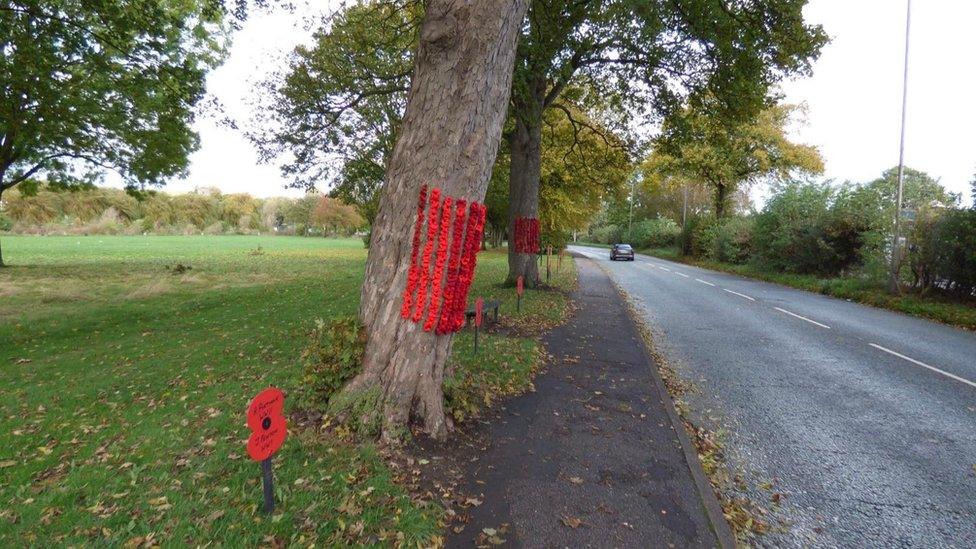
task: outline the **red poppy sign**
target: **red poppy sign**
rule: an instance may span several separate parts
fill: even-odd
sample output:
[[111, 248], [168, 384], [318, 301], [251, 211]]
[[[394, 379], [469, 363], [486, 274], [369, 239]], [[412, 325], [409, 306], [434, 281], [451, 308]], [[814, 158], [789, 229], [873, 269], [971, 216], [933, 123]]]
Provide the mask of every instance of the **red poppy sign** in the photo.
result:
[[269, 387], [258, 394], [249, 405], [247, 413], [247, 425], [253, 431], [247, 443], [247, 450], [250, 457], [256, 461], [265, 461], [279, 449], [286, 438], [287, 432], [286, 420], [283, 414], [284, 395], [278, 388]]
[[523, 276], [518, 276], [517, 279], [517, 293], [519, 296], [523, 295], [524, 291], [524, 285]]
[[475, 321], [476, 325], [480, 327], [483, 321], [483, 309], [484, 301], [482, 297], [478, 297], [476, 300], [475, 307], [476, 312]]

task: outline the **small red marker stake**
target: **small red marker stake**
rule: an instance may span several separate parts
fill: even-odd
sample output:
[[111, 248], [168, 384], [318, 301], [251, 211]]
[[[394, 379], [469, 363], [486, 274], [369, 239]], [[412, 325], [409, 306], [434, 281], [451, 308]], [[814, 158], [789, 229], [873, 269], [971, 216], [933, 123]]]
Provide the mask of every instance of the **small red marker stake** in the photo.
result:
[[520, 311], [521, 298], [524, 292], [524, 285], [523, 276], [519, 275], [517, 278], [516, 288], [517, 294], [517, 312], [521, 312]]
[[274, 494], [271, 457], [281, 446], [287, 435], [287, 429], [286, 420], [283, 414], [284, 395], [278, 388], [269, 387], [258, 394], [251, 402], [247, 411], [247, 425], [253, 431], [247, 443], [247, 452], [253, 460], [261, 462], [263, 478], [264, 500], [264, 512], [268, 514], [272, 513], [274, 509]]
[[475, 304], [475, 322], [474, 345], [474, 353], [477, 354], [478, 350], [478, 339], [480, 327], [483, 321], [483, 307], [484, 301], [482, 297], [477, 297]]

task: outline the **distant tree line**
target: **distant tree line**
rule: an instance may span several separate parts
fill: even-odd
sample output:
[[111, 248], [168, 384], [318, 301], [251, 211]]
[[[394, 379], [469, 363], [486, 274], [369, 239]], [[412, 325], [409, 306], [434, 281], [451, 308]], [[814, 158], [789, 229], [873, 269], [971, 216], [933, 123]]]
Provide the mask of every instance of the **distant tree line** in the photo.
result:
[[225, 194], [214, 188], [205, 188], [183, 194], [156, 192], [131, 193], [120, 189], [97, 187], [63, 189], [31, 182], [5, 193], [0, 204], [0, 231], [25, 234], [250, 234], [268, 233], [313, 236], [349, 236], [366, 227], [366, 223], [355, 207], [343, 203], [337, 199], [313, 192], [299, 198], [276, 197], [261, 199], [244, 193]]
[[[761, 210], [753, 210], [745, 198], [723, 217], [717, 216], [702, 185], [690, 184], [688, 218], [682, 230], [683, 192], [682, 188], [664, 189], [644, 185], [635, 202], [635, 222], [629, 224], [626, 210], [612, 204], [589, 230], [588, 239], [606, 243], [628, 241], [641, 248], [677, 247], [685, 255], [730, 264], [751, 264], [764, 270], [831, 277], [848, 277], [881, 284], [887, 275], [891, 247], [898, 168], [891, 168], [874, 181], [862, 184], [807, 180], [789, 180], [772, 185], [772, 193]], [[976, 290], [976, 207], [961, 208], [961, 196], [947, 191], [939, 182], [923, 172], [906, 167], [903, 209], [902, 280], [907, 286], [921, 293], [936, 291], [971, 298]], [[976, 199], [976, 184], [974, 180], [974, 203]]]

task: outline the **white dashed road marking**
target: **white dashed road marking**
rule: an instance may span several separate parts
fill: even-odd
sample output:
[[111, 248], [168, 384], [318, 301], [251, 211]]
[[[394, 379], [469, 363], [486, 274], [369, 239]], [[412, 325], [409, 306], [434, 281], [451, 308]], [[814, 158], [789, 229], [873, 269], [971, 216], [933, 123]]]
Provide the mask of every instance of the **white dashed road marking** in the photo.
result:
[[696, 278], [695, 280], [700, 283], [705, 284], [709, 286], [715, 287], [715, 284]]
[[659, 265], [658, 268], [665, 271], [671, 272], [671, 270], [665, 267]]
[[960, 377], [924, 363], [871, 342], [869, 345], [877, 349], [917, 365], [925, 368], [950, 378], [976, 388], [976, 383]]
[[778, 307], [774, 307], [774, 309], [781, 312], [799, 319], [821, 327], [823, 328], [830, 329], [830, 326], [817, 322], [813, 320]]
[[687, 278], [689, 278], [689, 276], [685, 274], [675, 271], [674, 274]]
[[723, 288], [723, 290], [727, 292], [747, 299], [752, 301], [756, 301], [755, 300], [754, 298], [744, 294], [740, 293], [734, 291], [729, 289]]

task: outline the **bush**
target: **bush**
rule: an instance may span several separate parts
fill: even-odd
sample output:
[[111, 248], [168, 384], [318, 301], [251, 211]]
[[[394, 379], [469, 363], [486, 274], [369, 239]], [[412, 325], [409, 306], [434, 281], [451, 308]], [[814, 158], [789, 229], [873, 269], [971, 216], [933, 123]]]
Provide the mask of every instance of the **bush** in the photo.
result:
[[595, 229], [591, 232], [592, 239], [598, 243], [609, 244], [620, 242], [622, 238], [622, 228], [616, 225], [609, 224]]
[[12, 229], [14, 224], [13, 220], [6, 216], [4, 213], [0, 212], [0, 231], [9, 231]]
[[750, 217], [734, 217], [721, 220], [712, 226], [710, 232], [711, 239], [709, 251], [710, 259], [726, 263], [743, 264], [749, 261], [752, 251], [752, 240], [755, 221]]
[[929, 251], [930, 271], [931, 275], [927, 282], [931, 285], [936, 285], [965, 299], [971, 299], [976, 288], [976, 209], [970, 210], [949, 210], [942, 214], [931, 226], [928, 238], [924, 241]]
[[673, 246], [676, 244], [681, 233], [681, 229], [673, 220], [666, 218], [653, 219], [640, 221], [633, 224], [629, 237], [624, 236], [624, 240], [629, 240], [631, 244], [638, 248], [661, 248]]
[[708, 216], [692, 216], [688, 218], [685, 230], [679, 234], [680, 242], [683, 255], [689, 255], [699, 257], [708, 257], [713, 246], [712, 245], [715, 236], [714, 225], [718, 222], [715, 218]]
[[786, 186], [775, 194], [756, 218], [753, 239], [756, 259], [768, 269], [831, 276], [839, 275], [863, 264], [866, 254], [880, 240], [872, 235], [881, 228], [881, 209], [875, 193], [866, 188], [846, 186], [836, 189], [827, 184], [809, 183], [795, 183]]
[[302, 386], [315, 407], [325, 408], [332, 396], [360, 371], [365, 347], [365, 331], [355, 316], [338, 318], [329, 323], [318, 320], [310, 335], [310, 343], [302, 353], [303, 369]]

